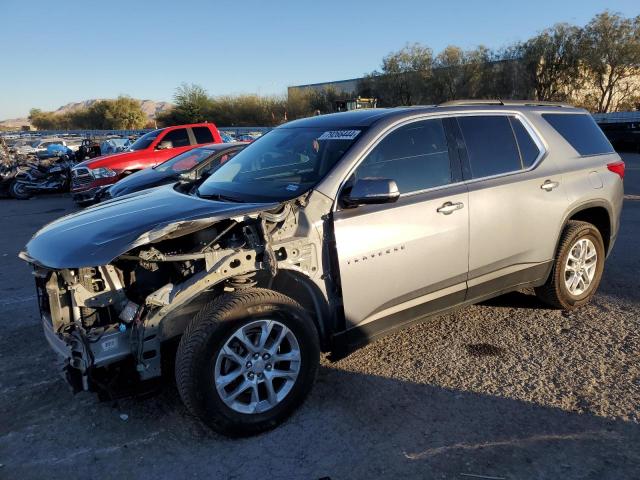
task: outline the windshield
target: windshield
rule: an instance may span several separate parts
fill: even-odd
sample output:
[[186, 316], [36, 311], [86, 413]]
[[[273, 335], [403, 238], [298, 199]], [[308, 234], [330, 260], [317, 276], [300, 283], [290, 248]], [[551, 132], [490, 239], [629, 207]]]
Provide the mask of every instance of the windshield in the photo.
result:
[[237, 201], [258, 202], [283, 201], [296, 197], [315, 186], [343, 156], [361, 132], [361, 129], [291, 128], [278, 128], [264, 135], [214, 171], [198, 190], [200, 196], [222, 197]]
[[178, 155], [155, 167], [156, 171], [163, 172], [172, 171], [170, 172], [180, 173], [191, 169], [216, 153], [216, 150], [197, 148]]
[[158, 137], [162, 130], [155, 130], [144, 135], [139, 138], [133, 143], [129, 149], [131, 151], [143, 150], [149, 147], [152, 142]]

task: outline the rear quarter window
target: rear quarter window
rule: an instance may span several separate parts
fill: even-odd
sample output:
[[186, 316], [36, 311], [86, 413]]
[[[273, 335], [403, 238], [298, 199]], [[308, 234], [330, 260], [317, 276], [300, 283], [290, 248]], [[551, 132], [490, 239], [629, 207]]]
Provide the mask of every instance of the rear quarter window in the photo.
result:
[[523, 167], [527, 168], [533, 165], [533, 164], [540, 154], [541, 152], [539, 148], [534, 141], [520, 120], [514, 117], [510, 117], [510, 121], [517, 141], [519, 151], [522, 159]]
[[614, 152], [613, 147], [593, 118], [587, 114], [542, 114], [543, 118], [582, 156], [605, 154]]
[[214, 139], [212, 134], [209, 128], [205, 127], [193, 127], [192, 130], [196, 139], [196, 144], [214, 143]]

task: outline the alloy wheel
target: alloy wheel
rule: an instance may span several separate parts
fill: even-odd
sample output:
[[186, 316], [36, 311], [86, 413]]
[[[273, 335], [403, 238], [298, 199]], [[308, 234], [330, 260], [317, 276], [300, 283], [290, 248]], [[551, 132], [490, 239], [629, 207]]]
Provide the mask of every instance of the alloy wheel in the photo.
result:
[[598, 257], [596, 248], [593, 242], [587, 238], [581, 238], [574, 243], [570, 250], [565, 263], [564, 277], [565, 285], [570, 294], [574, 296], [579, 296], [587, 291], [593, 280], [596, 272]]
[[228, 407], [237, 412], [248, 414], [262, 413], [275, 407], [286, 397], [293, 387], [300, 371], [301, 354], [298, 342], [293, 332], [280, 321], [264, 319], [251, 322], [236, 330], [225, 342], [216, 359], [214, 375], [215, 387], [221, 399]]

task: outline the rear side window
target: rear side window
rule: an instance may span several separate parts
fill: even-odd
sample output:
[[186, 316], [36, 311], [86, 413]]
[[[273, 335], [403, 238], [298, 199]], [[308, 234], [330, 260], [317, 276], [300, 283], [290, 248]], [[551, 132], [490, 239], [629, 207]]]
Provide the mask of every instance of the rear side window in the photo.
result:
[[172, 143], [172, 147], [180, 147], [189, 146], [190, 144], [189, 138], [186, 129], [182, 128], [178, 129], [168, 132], [161, 140], [161, 142], [169, 141]]
[[465, 142], [471, 173], [471, 178], [481, 178], [521, 170], [522, 166], [519, 152], [508, 116], [491, 115], [493, 116], [470, 116], [458, 117], [458, 122]]
[[542, 114], [544, 119], [582, 156], [595, 155], [615, 152], [607, 138], [591, 116], [587, 114]]
[[355, 179], [370, 178], [387, 178], [395, 181], [401, 194], [410, 193], [451, 183], [452, 175], [447, 142], [442, 119], [433, 120], [417, 121], [401, 127], [390, 133], [372, 150], [358, 167], [355, 173]]
[[511, 124], [516, 138], [522, 161], [524, 168], [531, 167], [540, 154], [540, 149], [534, 141], [529, 133], [519, 119], [515, 117], [510, 117]]
[[214, 142], [213, 136], [210, 130], [206, 127], [193, 127], [192, 130], [196, 139], [196, 144], [210, 143]]

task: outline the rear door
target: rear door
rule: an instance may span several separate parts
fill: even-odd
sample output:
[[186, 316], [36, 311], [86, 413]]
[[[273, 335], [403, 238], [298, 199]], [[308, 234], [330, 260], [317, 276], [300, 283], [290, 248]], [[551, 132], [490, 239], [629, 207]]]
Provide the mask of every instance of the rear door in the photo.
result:
[[202, 126], [197, 127], [192, 127], [191, 131], [192, 129], [195, 144], [201, 145], [216, 142], [211, 131], [208, 127]]
[[457, 154], [445, 132], [445, 122], [441, 119], [412, 121], [388, 133], [365, 157], [343, 188], [347, 188], [359, 178], [388, 178], [397, 183], [401, 196], [396, 203], [359, 206], [355, 208], [338, 208], [334, 213], [334, 228], [346, 322], [354, 343], [422, 316], [464, 299], [468, 264], [468, 194], [461, 178]]
[[545, 157], [545, 147], [527, 120], [519, 115], [497, 114], [474, 115], [457, 116], [457, 123], [463, 144], [463, 170], [469, 193], [469, 262], [468, 299], [490, 294], [515, 285], [545, 277], [554, 254], [556, 240], [565, 212], [567, 203], [560, 175], [551, 157]]

